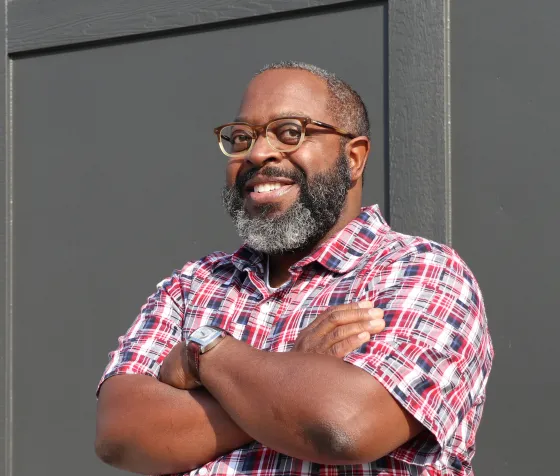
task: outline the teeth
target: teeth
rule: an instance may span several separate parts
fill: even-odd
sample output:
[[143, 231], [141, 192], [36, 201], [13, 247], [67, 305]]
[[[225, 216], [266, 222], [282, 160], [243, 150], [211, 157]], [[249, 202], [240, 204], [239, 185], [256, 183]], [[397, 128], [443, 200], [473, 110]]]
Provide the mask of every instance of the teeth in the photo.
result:
[[262, 183], [264, 184], [259, 184], [254, 186], [254, 191], [258, 193], [262, 193], [267, 192], [281, 188], [283, 186], [279, 183]]

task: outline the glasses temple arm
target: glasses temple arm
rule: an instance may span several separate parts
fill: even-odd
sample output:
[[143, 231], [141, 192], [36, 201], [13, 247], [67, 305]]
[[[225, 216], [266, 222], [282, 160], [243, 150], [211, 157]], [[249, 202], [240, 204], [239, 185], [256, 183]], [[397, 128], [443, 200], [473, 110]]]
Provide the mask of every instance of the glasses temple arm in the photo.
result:
[[352, 139], [356, 138], [357, 136], [344, 130], [331, 125], [320, 121], [312, 120], [311, 123], [336, 131], [339, 135], [345, 136]]

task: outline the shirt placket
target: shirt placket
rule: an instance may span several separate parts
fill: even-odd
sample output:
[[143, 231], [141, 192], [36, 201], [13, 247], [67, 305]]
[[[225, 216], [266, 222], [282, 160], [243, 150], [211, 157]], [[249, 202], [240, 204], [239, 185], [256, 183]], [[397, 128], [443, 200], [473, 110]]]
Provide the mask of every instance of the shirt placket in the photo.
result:
[[302, 272], [302, 267], [296, 266], [290, 269], [291, 276], [290, 280], [280, 287], [272, 291], [268, 287], [261, 276], [252, 270], [248, 270], [248, 277], [252, 283], [259, 292], [262, 298], [255, 307], [251, 314], [248, 325], [252, 327], [248, 343], [254, 347], [264, 350], [268, 349], [270, 345], [270, 341], [269, 337], [274, 331], [274, 327], [281, 314], [282, 305], [289, 291], [295, 284], [299, 278]]
[[261, 275], [252, 269], [247, 269], [248, 277], [250, 281], [258, 292], [260, 299], [255, 301], [254, 308], [250, 310], [250, 316], [247, 325], [247, 343], [253, 347], [264, 350], [266, 346], [267, 338], [274, 324], [274, 317], [277, 306], [274, 301], [273, 294], [266, 285]]

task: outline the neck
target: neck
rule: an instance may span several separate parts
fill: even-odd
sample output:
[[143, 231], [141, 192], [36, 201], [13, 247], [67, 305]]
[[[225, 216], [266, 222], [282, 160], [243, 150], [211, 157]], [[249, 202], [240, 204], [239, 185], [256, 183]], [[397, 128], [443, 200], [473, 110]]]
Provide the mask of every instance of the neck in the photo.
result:
[[269, 255], [269, 282], [272, 287], [278, 287], [290, 279], [290, 275], [289, 268], [294, 264], [309, 255], [318, 248], [325, 242], [345, 227], [354, 219], [358, 216], [361, 210], [360, 202], [356, 202], [353, 206], [345, 206], [341, 215], [334, 227], [315, 244], [303, 249], [275, 255]]

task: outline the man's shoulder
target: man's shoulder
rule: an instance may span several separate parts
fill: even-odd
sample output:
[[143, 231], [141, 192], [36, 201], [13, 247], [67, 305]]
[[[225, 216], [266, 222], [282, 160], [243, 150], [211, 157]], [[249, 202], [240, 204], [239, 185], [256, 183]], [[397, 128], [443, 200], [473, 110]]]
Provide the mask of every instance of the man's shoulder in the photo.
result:
[[430, 239], [419, 236], [409, 235], [389, 229], [383, 236], [377, 247], [365, 256], [365, 264], [373, 270], [377, 270], [390, 267], [396, 264], [404, 264], [408, 263], [413, 264], [431, 264], [459, 272], [463, 273], [470, 278], [472, 273], [468, 266], [455, 249], [449, 246]]

